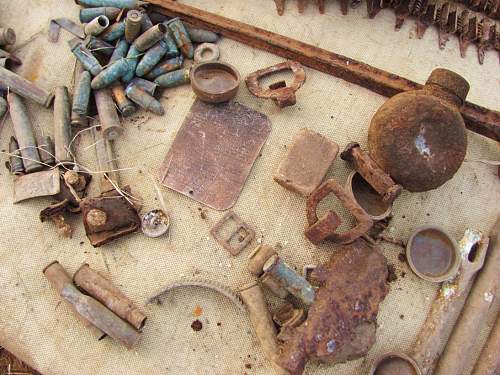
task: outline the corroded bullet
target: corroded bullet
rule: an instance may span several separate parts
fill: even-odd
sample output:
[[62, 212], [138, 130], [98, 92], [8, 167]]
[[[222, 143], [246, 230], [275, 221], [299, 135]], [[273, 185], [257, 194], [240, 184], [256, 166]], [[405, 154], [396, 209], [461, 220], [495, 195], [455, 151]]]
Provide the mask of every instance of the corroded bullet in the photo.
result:
[[141, 34], [141, 30], [142, 20], [143, 15], [140, 11], [134, 10], [129, 10], [125, 22], [125, 38], [127, 42], [131, 43]]
[[94, 95], [99, 116], [100, 122], [101, 127], [103, 130], [104, 137], [108, 140], [113, 140], [119, 137], [124, 131], [119, 119], [114, 102], [113, 101], [110, 88], [103, 88], [105, 89], [95, 90]]
[[73, 162], [73, 159], [71, 147], [71, 114], [69, 94], [67, 87], [63, 86], [55, 87], [54, 110], [54, 135], [55, 153], [56, 163], [69, 163]]
[[0, 120], [4, 118], [3, 117], [7, 111], [8, 109], [7, 101], [2, 97], [0, 95]]
[[188, 26], [185, 25], [186, 28], [190, 37], [191, 41], [195, 43], [216, 43], [219, 39], [219, 35], [211, 31], [206, 30], [192, 27]]
[[154, 82], [158, 84], [160, 87], [167, 88], [175, 87], [184, 84], [190, 83], [190, 68], [184, 68], [175, 71], [164, 74], [155, 78]]
[[129, 49], [130, 45], [125, 39], [120, 39], [116, 44], [112, 55], [111, 56], [110, 60], [108, 65], [113, 63], [122, 58], [126, 57]]
[[95, 76], [99, 74], [102, 70], [102, 67], [99, 62], [95, 57], [90, 50], [85, 47], [80, 39], [76, 38], [69, 41], [68, 43], [70, 47], [72, 52], [81, 63], [86, 70], [90, 71], [91, 74]]
[[46, 107], [49, 107], [53, 98], [53, 94], [41, 88], [30, 81], [14, 73], [7, 69], [0, 67], [0, 89], [9, 90], [9, 92], [13, 92], [24, 98], [32, 100]]
[[102, 15], [107, 17], [110, 20], [115, 20], [121, 11], [121, 9], [114, 7], [99, 7], [95, 8], [84, 8], [80, 9], [79, 17], [82, 24], [87, 23], [98, 17]]
[[178, 70], [182, 67], [184, 60], [183, 56], [181, 55], [174, 58], [169, 58], [162, 61], [155, 66], [145, 77], [145, 78], [149, 80], [153, 80], [159, 76], [174, 71]]
[[181, 51], [184, 56], [189, 59], [193, 59], [194, 55], [194, 48], [192, 42], [190, 38], [187, 30], [182, 22], [179, 18], [176, 18], [168, 22], [168, 25], [172, 32], [176, 43], [178, 47]]
[[46, 135], [47, 136], [43, 136], [41, 142], [39, 142], [39, 152], [41, 159], [42, 163], [46, 165], [54, 165], [55, 163], [55, 146], [50, 136]]
[[105, 16], [102, 15], [97, 17], [85, 25], [84, 28], [85, 35], [93, 35], [93, 36], [101, 34], [109, 25], [110, 23], [109, 19]]
[[93, 8], [91, 7], [113, 7], [123, 9], [134, 9], [138, 4], [138, 0], [75, 0], [76, 3], [82, 6]]
[[102, 54], [106, 56], [110, 56], [112, 55], [114, 51], [114, 47], [110, 44], [100, 39], [93, 36], [92, 36], [88, 39], [87, 48], [93, 52], [97, 52]]
[[11, 45], [15, 44], [16, 40], [16, 35], [15, 31], [11, 28], [0, 28], [0, 46]]
[[163, 107], [160, 102], [143, 90], [141, 90], [138, 86], [134, 85], [129, 85], [126, 90], [126, 94], [128, 98], [138, 105], [146, 110], [154, 113], [158, 115], [164, 115], [165, 112]]
[[[148, 50], [142, 58], [138, 64], [136, 70], [136, 75], [139, 77], [143, 77], [152, 70], [165, 55], [169, 54], [170, 57], [173, 52], [176, 55], [178, 51], [175, 44], [171, 38], [168, 33], [159, 41], [159, 42]], [[173, 47], [176, 50], [172, 50]]]
[[163, 24], [158, 24], [145, 32], [141, 35], [134, 41], [133, 46], [140, 52], [144, 52], [150, 48], [162, 39], [167, 31], [167, 27]]
[[296, 272], [281, 259], [276, 255], [274, 255], [264, 264], [263, 269], [264, 273], [271, 275], [292, 294], [301, 300], [307, 305], [311, 305], [314, 301], [315, 295], [314, 289], [308, 281]]
[[44, 167], [40, 164], [40, 157], [38, 152], [36, 139], [34, 134], [32, 125], [29, 119], [26, 108], [20, 96], [12, 92], [9, 92], [7, 98], [9, 106], [9, 112], [13, 123], [14, 133], [19, 145], [25, 171], [28, 173], [39, 171]]
[[137, 77], [130, 82], [128, 86], [134, 85], [136, 86], [147, 93], [152, 96], [154, 96], [157, 88], [158, 86], [156, 83]]
[[100, 73], [95, 77], [93, 79], [91, 83], [91, 87], [93, 90], [97, 90], [101, 89], [110, 85], [124, 76], [129, 72], [130, 66], [129, 61], [125, 58], [121, 58], [109, 66]]
[[99, 37], [103, 40], [107, 42], [110, 42], [119, 39], [123, 37], [125, 33], [125, 22], [123, 21], [114, 24], [108, 27], [105, 31], [101, 33]]
[[72, 111], [82, 115], [86, 115], [88, 111], [88, 108], [91, 90], [91, 74], [87, 71], [83, 71], [79, 76], [78, 81], [75, 87], [73, 98]]
[[91, 269], [88, 264], [84, 264], [74, 273], [73, 280], [76, 285], [90, 296], [96, 299], [103, 304], [121, 318], [125, 320], [138, 330], [142, 329], [146, 321], [146, 315], [139, 310], [130, 299], [125, 296], [118, 288], [107, 279], [97, 272]]
[[126, 58], [128, 60], [129, 64], [129, 71], [122, 77], [122, 81], [127, 83], [131, 81], [134, 77], [135, 76], [135, 72], [138, 62], [139, 59], [142, 54], [141, 52], [137, 50], [133, 43], [129, 49]]
[[10, 173], [17, 175], [21, 175], [24, 174], [24, 167], [23, 162], [17, 141], [14, 137], [11, 137], [9, 144], [9, 155], [10, 153], [9, 161]]
[[133, 114], [136, 110], [134, 104], [126, 97], [125, 90], [121, 82], [114, 82], [110, 87], [113, 98], [119, 110], [124, 117], [127, 117]]
[[154, 27], [154, 25], [150, 18], [148, 14], [144, 12], [145, 13], [142, 13], [141, 32], [142, 33], [143, 33], [153, 27]]

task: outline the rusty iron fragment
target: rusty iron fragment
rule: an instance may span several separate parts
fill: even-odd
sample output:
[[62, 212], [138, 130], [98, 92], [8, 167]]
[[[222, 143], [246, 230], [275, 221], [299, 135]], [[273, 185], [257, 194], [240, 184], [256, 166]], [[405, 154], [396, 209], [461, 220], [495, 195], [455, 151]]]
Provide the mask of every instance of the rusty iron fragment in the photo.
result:
[[114, 284], [97, 272], [90, 268], [88, 264], [84, 264], [73, 274], [73, 280], [76, 286], [87, 294], [99, 301], [118, 316], [126, 321], [139, 331], [143, 329], [147, 316], [137, 308], [134, 303], [119, 290]]
[[291, 303], [287, 303], [273, 313], [273, 321], [282, 329], [285, 327], [295, 328], [301, 325], [307, 318], [307, 314], [305, 310], [301, 308], [295, 308]]
[[292, 375], [301, 375], [308, 360], [316, 360], [328, 363], [340, 363], [365, 356], [375, 341], [376, 321], [379, 305], [388, 293], [387, 280], [388, 270], [387, 261], [378, 248], [372, 248], [364, 241], [360, 239], [349, 245], [338, 248], [328, 263], [318, 266], [313, 272], [313, 278], [318, 280], [320, 286], [316, 293], [315, 301], [309, 310], [307, 320], [293, 331], [287, 334], [288, 338], [283, 345], [279, 362]]
[[9, 91], [27, 99], [31, 100], [48, 108], [53, 100], [53, 93], [46, 91], [33, 83], [3, 67], [0, 66], [0, 89]]
[[101, 193], [109, 192], [114, 190], [116, 186], [120, 186], [119, 176], [117, 170], [116, 159], [113, 154], [113, 148], [109, 140], [104, 139], [103, 131], [93, 127], [92, 131], [96, 154], [97, 163], [100, 174], [99, 185]]
[[499, 373], [500, 367], [500, 358], [498, 354], [498, 349], [500, 346], [500, 315], [497, 315], [497, 318], [486, 342], [477, 361], [473, 370], [472, 375], [495, 375]]
[[84, 8], [80, 9], [79, 16], [80, 22], [83, 24], [89, 22], [95, 18], [101, 15], [105, 16], [110, 20], [116, 20], [116, 19], [122, 10], [118, 8], [114, 7], [99, 7], [95, 8]]
[[[305, 235], [312, 243], [317, 244], [326, 239], [330, 240], [338, 244], [346, 244], [352, 242], [366, 233], [372, 227], [373, 222], [369, 215], [364, 210], [333, 178], [325, 182], [308, 197], [307, 204], [307, 218], [309, 226], [305, 231]], [[345, 232], [341, 233], [334, 233], [341, 222], [337, 214], [331, 210], [320, 219], [318, 219], [316, 211], [319, 203], [332, 192], [333, 193], [339, 200], [352, 214], [357, 221], [356, 226]]]
[[248, 258], [247, 268], [252, 275], [257, 276], [261, 276], [263, 272], [263, 267], [264, 265], [270, 257], [276, 254], [276, 252], [273, 247], [269, 246], [270, 245], [261, 244], [252, 251]]
[[[172, 17], [179, 17], [189, 24], [215, 32], [229, 38], [251, 46], [300, 63], [303, 65], [359, 85], [379, 94], [390, 97], [400, 92], [418, 89], [422, 86], [410, 80], [349, 58], [314, 46], [237, 21], [233, 20], [186, 5], [172, 0], [148, 0], [153, 6], [151, 10]], [[470, 130], [500, 142], [500, 112], [488, 109], [466, 101], [461, 110], [466, 126]]]
[[110, 87], [111, 92], [114, 100], [120, 112], [124, 117], [128, 117], [132, 115], [132, 114], [136, 112], [136, 108], [132, 102], [127, 98], [122, 82], [115, 81]]
[[52, 221], [56, 227], [57, 233], [61, 236], [67, 238], [72, 238], [73, 230], [70, 224], [65, 221], [64, 215], [68, 210], [69, 201], [66, 198], [65, 200], [55, 203], [47, 207], [40, 212], [40, 218], [41, 222]]
[[[305, 70], [299, 62], [293, 61], [287, 61], [282, 63], [263, 69], [257, 71], [247, 76], [245, 80], [247, 87], [252, 94], [260, 98], [271, 99], [281, 108], [296, 105], [296, 97], [295, 92], [304, 84], [306, 77]], [[290, 86], [282, 86], [276, 87], [271, 85], [269, 88], [264, 88], [259, 84], [259, 80], [267, 76], [286, 70], [290, 70], [293, 74], [294, 78]]]
[[48, 37], [49, 41], [54, 43], [58, 41], [61, 28], [69, 32], [75, 36], [79, 38], [84, 39], [86, 35], [83, 27], [80, 25], [67, 18], [59, 18], [57, 19], [53, 19], [50, 21], [49, 28]]
[[54, 112], [54, 134], [55, 156], [56, 162], [64, 164], [67, 163], [73, 163], [73, 155], [71, 142], [72, 140], [71, 115], [71, 108], [69, 94], [67, 87], [63, 86], [55, 87]]
[[362, 150], [359, 144], [352, 142], [354, 143], [349, 143], [341, 154], [342, 159], [351, 163], [356, 171], [380, 194], [385, 202], [391, 203], [399, 196], [403, 189], [400, 185], [396, 184], [392, 178], [378, 166], [376, 162], [371, 158], [368, 152]]
[[324, 136], [309, 129], [303, 128], [299, 132], [295, 137], [291, 146], [287, 148], [286, 154], [273, 177], [275, 181], [285, 188], [304, 196], [308, 196], [321, 184], [338, 153], [339, 149], [338, 145]]
[[103, 134], [105, 139], [110, 140], [114, 140], [123, 134], [124, 130], [120, 122], [112, 96], [110, 88], [104, 88], [99, 90], [95, 90], [94, 93], [95, 100], [99, 116], [100, 125], [103, 130]]
[[[211, 228], [210, 232], [216, 241], [228, 251], [231, 255], [235, 256], [239, 254], [242, 250], [248, 246], [255, 237], [255, 232], [237, 215], [233, 211], [229, 211]], [[233, 226], [235, 229], [226, 237], [222, 235], [222, 229], [229, 225]]]
[[61, 189], [60, 184], [59, 171], [57, 167], [53, 169], [31, 173], [20, 176], [14, 176], [14, 195], [13, 202], [16, 203], [29, 199], [46, 196], [53, 196], [59, 193]]
[[[225, 210], [231, 208], [235, 203], [240, 193], [253, 165], [271, 130], [269, 119], [263, 114], [237, 103], [224, 103], [216, 106], [207, 104], [197, 100], [193, 105], [168, 152], [160, 169], [160, 180], [162, 184], [201, 203], [217, 210]], [[191, 151], [203, 148], [204, 153], [195, 153]]]

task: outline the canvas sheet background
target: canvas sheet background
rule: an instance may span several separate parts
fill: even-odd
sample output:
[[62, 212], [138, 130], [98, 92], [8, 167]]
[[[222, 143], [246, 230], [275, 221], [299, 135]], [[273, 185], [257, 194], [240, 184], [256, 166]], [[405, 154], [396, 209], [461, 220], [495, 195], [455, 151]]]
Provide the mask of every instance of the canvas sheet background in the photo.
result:
[[[235, 288], [251, 280], [246, 268], [246, 258], [255, 243], [237, 257], [231, 257], [209, 235], [209, 229], [224, 213], [208, 210], [205, 221], [200, 216], [198, 203], [167, 189], [162, 189], [172, 220], [170, 237], [150, 239], [138, 234], [94, 250], [88, 243], [79, 217], [72, 220], [75, 230], [73, 239], [60, 239], [51, 224], [39, 222], [38, 214], [51, 200], [43, 199], [12, 205], [12, 178], [3, 168], [0, 172], [0, 344], [44, 374], [269, 374], [272, 370], [263, 357], [246, 315], [216, 294], [196, 289], [179, 290], [170, 294], [163, 305], [144, 307], [149, 317], [140, 344], [131, 352], [109, 339], [96, 343], [42, 276], [43, 267], [57, 258], [72, 274], [83, 261], [105, 274], [140, 306], [164, 285], [183, 276], [194, 275], [219, 281]], [[303, 265], [326, 261], [335, 248], [328, 244], [315, 247], [304, 238], [305, 200], [281, 187], [272, 180], [272, 175], [299, 128], [308, 127], [336, 141], [342, 149], [348, 142], [356, 140], [365, 145], [370, 118], [386, 98], [359, 87], [307, 68], [307, 82], [299, 92], [297, 106], [280, 110], [272, 102], [253, 98], [243, 84], [236, 100], [268, 115], [272, 123], [272, 132], [253, 168], [234, 210], [256, 230], [259, 241], [283, 246], [280, 253], [287, 262], [301, 269]], [[475, 48], [471, 46], [466, 59], [459, 59], [457, 38], [452, 38], [443, 52], [437, 48], [437, 31], [429, 28], [423, 40], [415, 40], [414, 21], [408, 21], [399, 32], [393, 32], [394, 14], [384, 9], [375, 20], [368, 20], [364, 5], [342, 17], [338, 3], [329, 1], [325, 15], [320, 16], [311, 4], [300, 18], [294, 0], [288, 0], [285, 17], [277, 17], [272, 0], [236, 1], [190, 0], [186, 3], [308, 42], [423, 83], [433, 68], [440, 66], [453, 69], [471, 82], [470, 101], [498, 110], [500, 101], [498, 55], [488, 51], [483, 67], [476, 62]], [[476, 162], [465, 162], [453, 180], [439, 189], [421, 194], [404, 193], [395, 204], [390, 233], [405, 240], [418, 225], [440, 224], [458, 240], [468, 226], [488, 232], [498, 213], [499, 186], [496, 168]], [[70, 35], [62, 31], [59, 43], [49, 43], [46, 36], [50, 19], [60, 17], [77, 19], [78, 9], [71, 0], [0, 0], [0, 25], [16, 28], [18, 53], [24, 63], [18, 72], [48, 89], [57, 85], [70, 85], [74, 59], [66, 43]], [[144, 210], [158, 207], [151, 181], [194, 99], [190, 86], [165, 91], [162, 101], [168, 113], [160, 118], [142, 111], [125, 122], [126, 132], [116, 143], [120, 167], [133, 168], [120, 176], [144, 199]], [[436, 286], [420, 280], [398, 259], [399, 248], [385, 244], [382, 251], [397, 270], [398, 278], [381, 307], [377, 342], [366, 358], [338, 366], [308, 365], [308, 374], [365, 374], [375, 355], [387, 351], [409, 349], [433, 299]], [[220, 44], [223, 59], [237, 67], [243, 77], [254, 70], [280, 62], [280, 58], [223, 38]], [[467, 159], [500, 159], [500, 152], [496, 143], [469, 132]], [[38, 133], [52, 133], [52, 112], [31, 102], [28, 107]], [[78, 161], [92, 169], [96, 166], [90, 133], [84, 133], [78, 140]], [[350, 169], [338, 157], [328, 175], [344, 183]], [[194, 332], [190, 327], [196, 305], [202, 308], [203, 331]], [[12, 127], [9, 117], [4, 123], [0, 139], [2, 150], [7, 150]], [[271, 296], [269, 300], [273, 307], [277, 303]], [[486, 337], [483, 331], [478, 343]]]

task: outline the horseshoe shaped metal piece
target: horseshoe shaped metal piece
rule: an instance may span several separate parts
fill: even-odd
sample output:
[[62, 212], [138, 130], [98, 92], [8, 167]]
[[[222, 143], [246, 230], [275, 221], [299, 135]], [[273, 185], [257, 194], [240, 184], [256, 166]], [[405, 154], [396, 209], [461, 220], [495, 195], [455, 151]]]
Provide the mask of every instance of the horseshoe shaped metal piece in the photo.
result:
[[[309, 226], [305, 231], [305, 235], [312, 243], [317, 244], [326, 239], [332, 241], [337, 244], [347, 244], [352, 242], [367, 232], [373, 226], [373, 221], [363, 208], [347, 193], [337, 181], [330, 179], [325, 182], [310, 195], [307, 201], [307, 218]], [[337, 214], [333, 211], [327, 212], [323, 217], [319, 219], [316, 212], [318, 204], [331, 193], [333, 193], [346, 208], [350, 211], [357, 221], [357, 225], [345, 232], [341, 233], [335, 233], [336, 229], [340, 226], [341, 221]]]
[[[261, 98], [271, 99], [281, 108], [282, 108], [296, 104], [296, 97], [295, 92], [302, 86], [306, 79], [305, 71], [301, 64], [295, 61], [287, 61], [282, 63], [266, 68], [257, 71], [247, 76], [245, 80], [248, 90], [254, 95]], [[267, 89], [260, 86], [259, 79], [285, 70], [291, 70], [294, 75], [293, 83], [287, 87], [285, 81], [281, 81], [271, 85]]]

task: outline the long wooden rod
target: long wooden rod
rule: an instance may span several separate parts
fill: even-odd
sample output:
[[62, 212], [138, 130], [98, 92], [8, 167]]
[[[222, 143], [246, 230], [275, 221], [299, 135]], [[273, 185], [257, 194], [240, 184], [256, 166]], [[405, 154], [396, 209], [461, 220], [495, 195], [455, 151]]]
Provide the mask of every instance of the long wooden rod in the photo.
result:
[[[226, 37], [285, 58], [297, 61], [308, 67], [334, 76], [358, 85], [385, 96], [390, 97], [400, 92], [418, 89], [421, 85], [407, 79], [338, 54], [262, 29], [170, 0], [148, 0], [153, 6], [154, 11], [172, 17], [179, 17], [190, 24], [216, 32]], [[467, 128], [475, 132], [498, 141], [500, 140], [500, 112], [466, 102], [461, 111]]]

